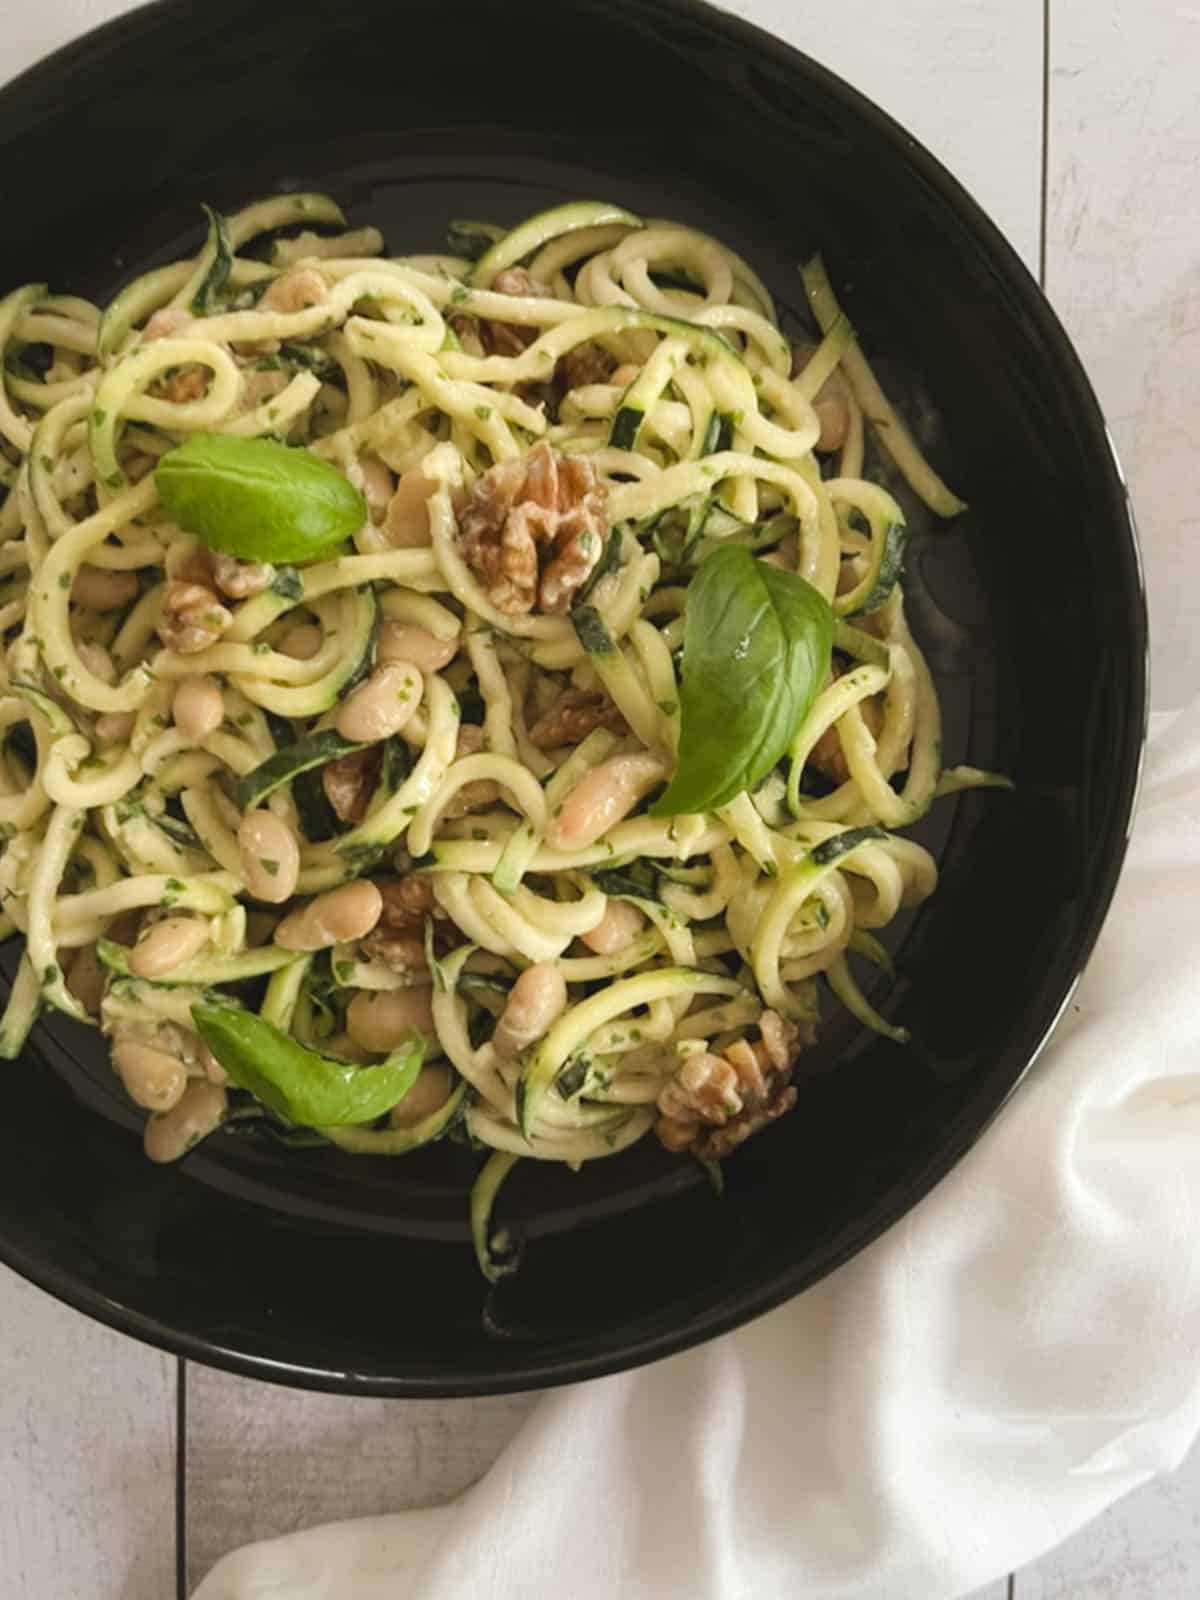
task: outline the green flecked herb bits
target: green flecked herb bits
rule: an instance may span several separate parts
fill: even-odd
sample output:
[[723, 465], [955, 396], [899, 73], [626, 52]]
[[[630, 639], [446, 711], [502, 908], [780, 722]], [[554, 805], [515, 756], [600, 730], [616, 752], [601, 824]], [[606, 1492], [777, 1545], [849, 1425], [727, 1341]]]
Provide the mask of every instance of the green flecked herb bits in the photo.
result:
[[197, 535], [213, 550], [248, 561], [302, 564], [328, 555], [360, 529], [368, 515], [363, 497], [335, 468], [305, 450], [266, 440], [199, 434], [165, 455], [155, 471], [155, 484], [167, 512], [184, 531]]
[[677, 768], [665, 793], [651, 809], [654, 816], [710, 811], [757, 787], [784, 754], [829, 673], [835, 620], [830, 604], [803, 578], [755, 559], [744, 547], [729, 545], [717, 549], [701, 563], [688, 592], [681, 677], [681, 734]]

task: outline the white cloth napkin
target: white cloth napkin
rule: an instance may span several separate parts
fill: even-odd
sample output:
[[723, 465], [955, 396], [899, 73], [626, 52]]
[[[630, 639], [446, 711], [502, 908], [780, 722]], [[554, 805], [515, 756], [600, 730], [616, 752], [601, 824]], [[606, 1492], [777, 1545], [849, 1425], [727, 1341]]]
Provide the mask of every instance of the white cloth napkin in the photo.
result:
[[958, 1168], [899, 1226], [815, 1289], [728, 1338], [653, 1366], [551, 1394], [487, 1476], [451, 1507], [344, 1523], [251, 1547], [221, 1560], [193, 1600], [642, 1600], [951, 1600], [1041, 1554], [1154, 1473], [1178, 1465], [1200, 1427], [1200, 700], [1182, 715], [1157, 719], [1132, 848], [1109, 920], [1067, 1020], [1005, 1112]]

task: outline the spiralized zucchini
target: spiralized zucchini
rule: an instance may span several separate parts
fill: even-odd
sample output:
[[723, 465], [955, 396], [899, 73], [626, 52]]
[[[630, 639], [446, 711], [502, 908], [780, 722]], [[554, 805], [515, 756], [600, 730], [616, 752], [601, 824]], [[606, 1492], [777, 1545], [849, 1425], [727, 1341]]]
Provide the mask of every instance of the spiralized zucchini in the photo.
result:
[[[736, 1050], [774, 1012], [797, 1050], [813, 1034], [820, 979], [869, 1028], [904, 1039], [860, 990], [850, 959], [888, 966], [874, 931], [934, 891], [937, 869], [927, 852], [898, 834], [944, 793], [999, 781], [973, 769], [942, 770], [939, 701], [905, 617], [900, 576], [905, 516], [893, 491], [864, 475], [864, 423], [935, 514], [961, 509], [884, 398], [818, 261], [804, 275], [819, 329], [797, 371], [771, 297], [747, 264], [713, 237], [582, 201], [507, 230], [463, 223], [452, 237], [486, 246], [485, 255], [386, 257], [376, 229], [350, 230], [328, 196], [285, 196], [211, 222], [199, 255], [136, 280], [105, 311], [31, 284], [0, 300], [0, 621], [6, 646], [0, 684], [0, 894], [25, 953], [0, 1030], [0, 1054], [18, 1053], [41, 1006], [102, 1026], [132, 1094], [153, 1111], [152, 1155], [177, 1154], [226, 1117], [220, 1072], [191, 1029], [195, 996], [249, 1006], [329, 1056], [378, 1061], [380, 1018], [417, 1019], [429, 1039], [422, 1097], [385, 1127], [337, 1135], [345, 1152], [397, 1154], [456, 1128], [500, 1154], [486, 1169], [472, 1219], [489, 1275], [488, 1210], [515, 1157], [579, 1164], [620, 1152], [670, 1112], [689, 1062]], [[837, 673], [820, 690], [782, 765], [715, 815], [667, 818], [648, 813], [679, 749], [679, 658], [690, 579], [702, 558], [729, 539], [809, 580], [838, 614]], [[217, 596], [232, 621], [200, 645], [158, 632], [170, 592], [205, 554], [166, 517], [153, 478], [160, 457], [198, 431], [304, 445], [364, 490], [373, 513], [341, 555], [277, 573], [259, 593]], [[540, 446], [588, 461], [604, 487], [608, 534], [581, 612], [506, 609], [465, 551], [458, 517], [481, 475]], [[381, 629], [407, 629], [423, 648], [421, 702], [372, 775], [366, 808], [339, 821], [323, 794], [320, 752], [355, 748], [331, 733], [346, 697], [373, 665]], [[362, 878], [433, 886], [401, 957], [351, 937], [314, 952], [272, 946], [275, 927], [301, 903]], [[299, 901], [256, 902], [235, 802], [249, 794], [296, 839]], [[565, 841], [554, 821], [623, 756], [648, 761], [645, 785], [596, 837]], [[201, 921], [184, 960], [147, 973], [131, 947], [168, 917]], [[533, 1037], [519, 1037], [518, 1015], [531, 970], [560, 996]], [[200, 733], [172, 697], [201, 676], [220, 693], [216, 721]], [[572, 704], [605, 714], [548, 740], [544, 721]], [[174, 1057], [180, 1071], [159, 1092], [150, 1087], [144, 1051]], [[256, 1109], [238, 1090], [233, 1120]]]

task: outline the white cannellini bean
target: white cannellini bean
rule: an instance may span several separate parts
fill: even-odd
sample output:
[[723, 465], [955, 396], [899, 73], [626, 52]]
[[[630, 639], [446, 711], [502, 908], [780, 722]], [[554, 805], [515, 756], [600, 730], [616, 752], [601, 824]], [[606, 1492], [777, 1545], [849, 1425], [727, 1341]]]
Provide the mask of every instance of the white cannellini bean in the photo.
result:
[[384, 527], [389, 544], [399, 548], [430, 546], [432, 538], [429, 517], [428, 502], [437, 487], [436, 483], [425, 475], [418, 464], [402, 474], [387, 509]]
[[390, 619], [380, 628], [378, 658], [381, 663], [408, 662], [425, 674], [440, 671], [452, 661], [458, 653], [461, 635], [455, 635], [453, 639], [443, 639], [420, 627]]
[[315, 656], [323, 645], [323, 634], [320, 627], [311, 623], [301, 623], [290, 629], [280, 642], [278, 647], [280, 652], [294, 659], [307, 660]]
[[136, 722], [136, 712], [118, 712], [116, 713], [105, 713], [98, 717], [95, 724], [95, 731], [98, 739], [103, 743], [112, 743], [128, 739]]
[[389, 1121], [392, 1127], [401, 1128], [414, 1126], [432, 1115], [444, 1105], [452, 1090], [453, 1080], [449, 1068], [442, 1064], [425, 1065], [407, 1094], [390, 1112]]
[[285, 918], [275, 931], [275, 942], [283, 948], [298, 951], [312, 951], [362, 938], [374, 928], [382, 912], [382, 896], [376, 885], [367, 880], [357, 880], [317, 897], [307, 906]]
[[359, 991], [350, 1002], [346, 1015], [347, 1031], [354, 1042], [369, 1052], [385, 1054], [398, 1046], [413, 1029], [433, 1038], [432, 988], [422, 986], [390, 991]]
[[225, 711], [223, 696], [219, 685], [208, 677], [196, 676], [183, 679], [176, 688], [172, 704], [172, 714], [176, 727], [189, 739], [199, 742], [218, 729], [224, 719]]
[[209, 1082], [218, 1085], [225, 1085], [228, 1081], [228, 1074], [207, 1046], [201, 1043], [198, 1052], [198, 1062]]
[[85, 641], [77, 645], [77, 654], [86, 668], [102, 681], [109, 684], [114, 683], [116, 679], [116, 669], [108, 650], [101, 644], [91, 641]]
[[831, 453], [841, 449], [845, 443], [849, 431], [850, 421], [849, 403], [844, 393], [826, 384], [812, 406], [820, 425], [820, 433], [814, 448], [818, 453]]
[[260, 809], [247, 813], [239, 824], [237, 836], [242, 871], [247, 890], [254, 899], [277, 905], [289, 899], [295, 892], [300, 866], [300, 850], [294, 832], [284, 821], [268, 810]]
[[603, 917], [596, 927], [581, 936], [582, 942], [594, 953], [605, 956], [615, 954], [629, 946], [642, 930], [645, 920], [642, 914], [636, 907], [621, 901], [609, 900]]
[[246, 372], [242, 378], [239, 399], [239, 410], [251, 410], [264, 401], [278, 395], [287, 384], [288, 380], [286, 374], [281, 370], [271, 371]]
[[395, 490], [395, 480], [389, 468], [377, 455], [367, 454], [359, 458], [357, 463], [364, 496], [373, 522], [378, 523], [382, 521]]
[[168, 1112], [152, 1116], [147, 1122], [144, 1132], [144, 1151], [151, 1161], [162, 1164], [178, 1160], [222, 1123], [225, 1117], [227, 1104], [225, 1090], [218, 1084], [197, 1078], [189, 1082], [178, 1102]]
[[71, 597], [76, 604], [86, 609], [102, 612], [118, 609], [128, 604], [138, 594], [138, 580], [132, 572], [110, 570], [84, 564], [80, 567], [74, 579]]
[[95, 943], [81, 946], [70, 963], [66, 984], [68, 990], [93, 1017], [100, 1014], [100, 1004], [106, 985], [106, 971], [99, 959]]
[[336, 722], [337, 731], [347, 740], [368, 743], [388, 738], [401, 731], [419, 705], [423, 690], [423, 680], [420, 671], [409, 662], [388, 662], [375, 669], [365, 683], [352, 692], [339, 711]]
[[185, 916], [172, 916], [155, 923], [131, 950], [128, 959], [129, 970], [136, 977], [154, 979], [164, 976], [197, 955], [209, 939], [209, 922], [204, 918]]
[[547, 827], [546, 838], [551, 848], [564, 851], [586, 848], [594, 843], [634, 809], [641, 799], [662, 781], [666, 775], [663, 761], [647, 752], [612, 757], [587, 773], [568, 794]]
[[184, 1093], [188, 1080], [187, 1069], [182, 1061], [141, 1040], [123, 1039], [113, 1045], [112, 1058], [127, 1093], [136, 1104], [152, 1111], [164, 1112], [176, 1105]]
[[507, 1005], [495, 1027], [492, 1043], [497, 1055], [503, 1059], [511, 1060], [544, 1034], [566, 1008], [568, 996], [565, 981], [557, 968], [546, 963], [538, 963], [526, 969], [514, 983]]

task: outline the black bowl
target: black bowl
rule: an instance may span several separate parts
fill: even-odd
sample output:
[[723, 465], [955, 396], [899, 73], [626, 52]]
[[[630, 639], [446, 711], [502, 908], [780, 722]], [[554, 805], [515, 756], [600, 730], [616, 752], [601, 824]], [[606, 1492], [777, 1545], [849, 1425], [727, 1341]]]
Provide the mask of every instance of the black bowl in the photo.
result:
[[834, 1022], [824, 1052], [839, 1065], [807, 1087], [799, 1109], [730, 1162], [721, 1201], [692, 1170], [643, 1147], [576, 1177], [523, 1163], [501, 1198], [501, 1216], [527, 1237], [522, 1271], [494, 1293], [484, 1290], [465, 1237], [466, 1156], [446, 1149], [397, 1164], [269, 1151], [223, 1133], [175, 1170], [153, 1169], [93, 1038], [67, 1024], [39, 1027], [24, 1059], [5, 1074], [0, 1139], [0, 1258], [88, 1314], [169, 1349], [255, 1376], [319, 1388], [396, 1395], [469, 1394], [579, 1379], [652, 1359], [729, 1329], [805, 1288], [881, 1234], [955, 1164], [1013, 1089], [1061, 1010], [1099, 930], [1123, 856], [1144, 733], [1146, 622], [1130, 508], [1094, 396], [1061, 327], [1011, 248], [939, 164], [866, 100], [795, 50], [695, 0], [446, 0], [419, 8], [369, 0], [339, 9], [313, 0], [165, 0], [86, 36], [0, 92], [0, 144], [9, 154], [0, 282], [41, 280], [95, 295], [197, 241], [197, 202], [229, 206], [283, 186], [326, 187], [343, 199], [355, 223], [380, 221], [393, 251], [440, 249], [447, 221], [463, 214], [509, 221], [567, 196], [602, 197], [713, 228], [758, 265], [786, 306], [800, 301], [796, 264], [818, 243], [867, 346], [908, 400], [934, 456], [973, 506], [953, 532], [920, 535], [909, 566], [909, 602], [947, 710], [946, 757], [1010, 772], [1018, 789], [943, 802], [928, 836], [942, 858], [943, 884], [903, 937], [900, 1013], [918, 1042], [906, 1050]]

